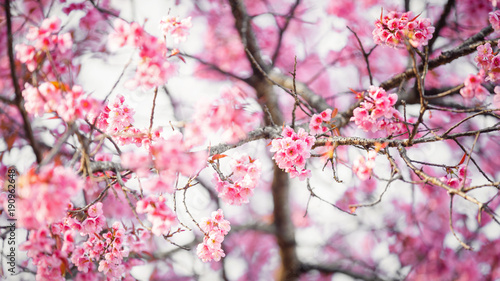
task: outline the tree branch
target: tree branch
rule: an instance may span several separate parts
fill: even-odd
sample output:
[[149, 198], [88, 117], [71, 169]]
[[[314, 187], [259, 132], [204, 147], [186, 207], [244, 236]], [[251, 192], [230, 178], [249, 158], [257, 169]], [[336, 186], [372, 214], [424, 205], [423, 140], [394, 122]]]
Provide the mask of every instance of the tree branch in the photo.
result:
[[21, 90], [19, 86], [18, 79], [16, 74], [13, 47], [13, 40], [12, 25], [10, 5], [10, 0], [6, 0], [5, 3], [6, 20], [7, 26], [7, 46], [10, 69], [12, 81], [14, 87], [15, 93], [15, 103], [21, 114], [23, 120], [24, 126], [25, 131], [36, 158], [37, 163], [42, 163], [42, 155], [39, 149], [33, 133], [29, 118], [23, 104], [23, 99]]

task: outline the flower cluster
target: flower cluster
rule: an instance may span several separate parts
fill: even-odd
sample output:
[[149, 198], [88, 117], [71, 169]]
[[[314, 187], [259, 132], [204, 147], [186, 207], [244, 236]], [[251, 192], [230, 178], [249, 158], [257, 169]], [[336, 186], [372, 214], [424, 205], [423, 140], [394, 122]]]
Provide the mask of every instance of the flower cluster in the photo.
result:
[[367, 158], [366, 160], [364, 156], [360, 156], [355, 160], [354, 160], [352, 169], [354, 173], [358, 176], [358, 178], [364, 181], [370, 178], [373, 169], [375, 165], [375, 159], [378, 153], [374, 150], [372, 150], [368, 152]]
[[331, 120], [332, 111], [331, 109], [327, 109], [325, 110], [319, 114], [315, 114], [312, 116], [309, 124], [310, 134], [319, 134], [324, 133], [328, 131], [328, 127], [321, 125], [324, 123], [322, 122], [327, 122]]
[[126, 83], [127, 88], [135, 89], [140, 86], [145, 90], [165, 84], [175, 71], [175, 67], [167, 61], [167, 49], [164, 42], [156, 37], [149, 34], [136, 22], [128, 23], [117, 18], [114, 22], [115, 31], [109, 35], [109, 43], [112, 48], [122, 47], [127, 45], [139, 49], [139, 55], [141, 59], [137, 68], [134, 78]]
[[223, 179], [220, 178], [219, 174], [215, 173], [214, 176], [214, 181], [216, 185], [216, 189], [222, 199], [227, 203], [233, 205], [240, 205], [249, 202], [249, 197], [251, 197], [260, 177], [261, 171], [261, 164], [259, 160], [252, 159], [248, 155], [244, 154], [233, 158], [231, 164], [230, 164], [232, 172], [230, 176]]
[[365, 131], [370, 131], [374, 132], [378, 130], [384, 130], [391, 134], [399, 134], [404, 132], [404, 128], [401, 122], [398, 122], [403, 119], [399, 111], [393, 107], [395, 104], [398, 98], [396, 94], [387, 94], [385, 90], [382, 88], [371, 86], [369, 87], [368, 94], [363, 102], [361, 102], [360, 106], [353, 111], [353, 116], [350, 121], [354, 121], [357, 126]]
[[102, 208], [103, 204], [101, 202], [97, 202], [97, 203], [89, 207], [87, 211], [87, 217], [81, 222], [80, 222], [74, 218], [67, 217], [64, 222], [74, 230], [78, 231], [82, 236], [90, 234], [99, 233], [103, 230], [106, 225], [106, 219], [103, 213]]
[[144, 146], [149, 149], [150, 142], [160, 138], [161, 128], [154, 129], [150, 132], [148, 128], [140, 129], [133, 126], [135, 110], [126, 104], [123, 95], [117, 95], [114, 99], [107, 104], [99, 114], [89, 114], [89, 120], [92, 122], [96, 122], [96, 126], [105, 133], [113, 137], [114, 140], [119, 144], [123, 145], [130, 144], [135, 144], [137, 147]]
[[493, 105], [495, 109], [500, 109], [500, 86], [495, 86], [494, 90], [495, 94], [495, 96], [493, 98]]
[[483, 82], [484, 72], [482, 69], [479, 74], [476, 75], [472, 74], [468, 75], [464, 82], [464, 87], [460, 90], [460, 94], [466, 99], [471, 99], [475, 97], [476, 98], [481, 101], [485, 100], [489, 93], [487, 89], [482, 86], [481, 83]]
[[311, 177], [311, 171], [305, 168], [306, 160], [311, 156], [310, 151], [315, 142], [315, 137], [311, 136], [302, 128], [299, 129], [297, 133], [291, 128], [287, 126], [282, 130], [282, 138], [277, 138], [272, 141], [272, 145], [271, 152], [275, 152], [273, 158], [276, 162], [279, 168], [284, 170], [289, 173], [291, 178], [299, 177], [300, 180]]
[[176, 216], [174, 212], [166, 205], [166, 199], [162, 196], [156, 197], [150, 196], [137, 202], [136, 206], [136, 210], [138, 214], [147, 213], [147, 218], [152, 224], [152, 233], [157, 236], [166, 235], [170, 232], [172, 226], [176, 225]]
[[165, 192], [169, 193], [173, 191], [173, 187], [166, 184], [175, 182], [178, 173], [187, 176], [195, 176], [206, 164], [207, 155], [205, 151], [190, 152], [188, 147], [182, 138], [182, 134], [177, 133], [164, 139], [159, 139], [152, 145], [150, 150], [153, 157], [153, 161], [155, 168], [160, 172], [161, 180], [157, 183], [161, 185], [151, 185], [148, 189], [153, 192]]
[[20, 245], [20, 251], [27, 251], [27, 256], [31, 258], [33, 263], [37, 268], [36, 280], [41, 281], [50, 281], [48, 280], [64, 281], [65, 279], [61, 274], [61, 267], [62, 261], [61, 257], [54, 253], [53, 245], [55, 247], [55, 241], [50, 238], [51, 233], [45, 226], [31, 231], [27, 241]]
[[496, 32], [500, 32], [500, 10], [495, 10], [497, 11], [490, 12], [489, 15], [489, 21], [495, 31]]
[[112, 226], [106, 233], [102, 234], [95, 233], [89, 236], [88, 240], [74, 250], [71, 256], [71, 261], [77, 266], [79, 271], [84, 272], [89, 272], [94, 270], [93, 261], [99, 261], [98, 271], [101, 272], [107, 276], [108, 280], [121, 280], [126, 270], [123, 259], [129, 256], [129, 251], [125, 246], [125, 242], [127, 239], [127, 235], [123, 226], [120, 222], [115, 222]]
[[487, 76], [485, 80], [495, 82], [500, 80], [500, 54], [494, 54], [490, 43], [488, 43], [481, 45], [477, 47], [477, 55], [475, 58], [476, 63], [483, 72], [485, 76]]
[[453, 188], [458, 189], [469, 186], [472, 180], [469, 178], [467, 178], [467, 172], [466, 165], [460, 165], [460, 166], [456, 168], [456, 173], [451, 170], [453, 169], [450, 169], [448, 175], [441, 177], [441, 181], [446, 184]]
[[376, 28], [372, 31], [374, 42], [377, 44], [382, 45], [384, 44], [391, 47], [397, 47], [403, 45], [406, 38], [413, 47], [425, 46], [432, 37], [433, 36], [434, 28], [431, 24], [430, 19], [426, 18], [417, 20], [418, 16], [412, 18], [412, 13], [410, 12], [400, 13], [395, 11], [391, 11], [384, 17], [381, 16], [375, 23]]
[[64, 217], [70, 202], [70, 198], [78, 193], [83, 187], [83, 181], [69, 168], [65, 168], [61, 166], [51, 166], [47, 165], [41, 167], [37, 174], [33, 169], [19, 178], [19, 184], [18, 195], [19, 199], [16, 203], [18, 204], [18, 208], [25, 211], [17, 213], [20, 226], [30, 229], [36, 229], [44, 225], [56, 222], [60, 220]]
[[241, 89], [234, 87], [223, 90], [219, 99], [211, 103], [205, 103], [200, 105], [193, 119], [193, 122], [186, 125], [186, 138], [192, 143], [196, 145], [205, 140], [199, 136], [217, 132], [221, 129], [224, 129], [220, 136], [223, 141], [234, 143], [242, 139], [246, 136], [247, 132], [254, 128], [260, 118], [260, 113], [256, 112], [251, 112], [246, 109], [245, 94]]
[[123, 144], [127, 142], [127, 137], [120, 137], [124, 133], [131, 127], [134, 120], [135, 111], [125, 103], [125, 99], [122, 95], [118, 95], [106, 105], [98, 117], [96, 124], [97, 127], [102, 130], [107, 134], [116, 137], [116, 140]]
[[30, 27], [26, 38], [30, 41], [35, 43], [32, 45], [19, 44], [15, 46], [16, 53], [16, 57], [21, 63], [25, 64], [28, 70], [32, 72], [36, 69], [39, 63], [39, 58], [46, 52], [56, 51], [55, 56], [64, 55], [70, 51], [73, 45], [71, 34], [69, 33], [58, 34], [61, 28], [61, 20], [57, 17], [53, 17], [42, 20], [40, 27]]
[[223, 211], [220, 209], [212, 213], [210, 218], [204, 218], [200, 226], [205, 234], [204, 238], [202, 243], [198, 245], [197, 250], [197, 255], [203, 262], [212, 261], [210, 260], [219, 261], [225, 254], [221, 247], [225, 235], [227, 235], [230, 230], [230, 222], [224, 219]]
[[169, 33], [173, 38], [175, 43], [184, 42], [189, 34], [189, 30], [192, 26], [191, 17], [186, 18], [181, 20], [177, 17], [168, 16], [170, 17], [163, 17], [160, 23], [160, 28], [164, 36], [167, 36]]
[[70, 89], [69, 86], [56, 82], [44, 82], [37, 87], [34, 87], [27, 83], [25, 84], [25, 88], [22, 92], [25, 102], [26, 111], [36, 116], [40, 116], [46, 113], [56, 112], [64, 121], [68, 122], [83, 117], [87, 114], [97, 112], [99, 107], [99, 102], [93, 98], [89, 97], [85, 97], [83, 90], [81, 86], [75, 85]]

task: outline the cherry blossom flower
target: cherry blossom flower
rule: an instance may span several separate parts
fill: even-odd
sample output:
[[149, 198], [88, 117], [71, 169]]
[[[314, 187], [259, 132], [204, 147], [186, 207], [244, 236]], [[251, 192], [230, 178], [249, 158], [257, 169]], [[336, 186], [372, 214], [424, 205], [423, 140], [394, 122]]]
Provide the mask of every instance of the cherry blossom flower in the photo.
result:
[[179, 17], [174, 17], [171, 16], [167, 17], [163, 17], [160, 23], [160, 28], [162, 31], [164, 36], [171, 35], [174, 39], [174, 43], [184, 42], [189, 34], [189, 30], [192, 26], [191, 17], [180, 20]]
[[397, 100], [397, 94], [387, 94], [384, 89], [378, 87], [370, 86], [367, 97], [365, 99], [358, 108], [354, 109], [353, 116], [350, 120], [355, 122], [357, 126], [365, 131], [371, 131], [373, 132], [383, 130], [390, 134], [397, 134], [404, 133], [404, 128], [400, 122], [402, 118], [401, 114], [393, 107]]
[[370, 150], [368, 154], [367, 158], [360, 156], [355, 160], [354, 160], [352, 169], [354, 173], [358, 176], [358, 178], [364, 181], [368, 180], [370, 177], [372, 173], [372, 171], [375, 165], [375, 159], [378, 153], [374, 150]]
[[225, 220], [222, 210], [218, 208], [218, 210], [212, 213], [210, 218], [204, 218], [200, 226], [205, 233], [205, 235], [202, 243], [198, 245], [197, 250], [197, 255], [203, 262], [207, 262], [212, 260], [219, 261], [225, 254], [221, 247], [225, 235], [227, 235], [230, 230], [230, 225], [229, 221]]
[[137, 202], [136, 206], [136, 210], [138, 214], [146, 213], [148, 219], [152, 224], [152, 233], [158, 236], [167, 235], [170, 231], [171, 227], [176, 224], [176, 216], [174, 212], [166, 205], [166, 199], [162, 196], [156, 197], [150, 196]]
[[18, 218], [20, 226], [30, 229], [35, 229], [47, 223], [52, 223], [60, 221], [64, 216], [70, 202], [71, 197], [77, 194], [83, 187], [83, 181], [69, 168], [58, 166], [47, 165], [40, 168], [38, 173], [31, 169], [27, 174], [21, 176], [17, 205], [27, 211], [18, 213]]
[[216, 186], [216, 190], [221, 198], [227, 203], [233, 205], [240, 205], [249, 202], [249, 197], [253, 195], [253, 190], [256, 186], [260, 178], [261, 170], [261, 164], [259, 160], [251, 159], [246, 153], [238, 156], [233, 157], [230, 165], [232, 172], [229, 177], [222, 179], [220, 177], [216, 172], [214, 175], [214, 181]]
[[431, 20], [426, 18], [422, 19], [418, 19], [419, 16], [412, 18], [412, 12], [400, 13], [395, 11], [391, 11], [386, 16], [382, 17], [375, 22], [376, 29], [372, 32], [374, 41], [376, 44], [389, 46], [393, 48], [404, 45], [405, 38], [408, 39], [409, 43], [414, 47], [426, 46], [428, 42], [433, 36], [434, 28], [431, 24]]
[[273, 158], [280, 169], [282, 169], [289, 173], [291, 178], [299, 177], [300, 181], [311, 176], [310, 170], [305, 169], [306, 160], [311, 156], [310, 151], [316, 139], [308, 134], [303, 128], [300, 128], [296, 134], [294, 130], [287, 126], [283, 129], [282, 138], [277, 138], [272, 141], [272, 145], [271, 152], [275, 152]]

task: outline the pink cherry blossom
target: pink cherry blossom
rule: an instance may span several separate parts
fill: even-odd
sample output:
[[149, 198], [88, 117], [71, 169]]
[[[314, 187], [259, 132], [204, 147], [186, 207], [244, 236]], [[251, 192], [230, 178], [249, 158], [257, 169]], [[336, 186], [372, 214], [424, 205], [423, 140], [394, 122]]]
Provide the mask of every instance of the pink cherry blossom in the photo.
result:
[[203, 262], [207, 262], [212, 260], [219, 261], [225, 254], [221, 247], [225, 235], [227, 235], [230, 230], [230, 225], [229, 221], [225, 220], [223, 213], [221, 209], [218, 210], [212, 213], [211, 218], [204, 218], [200, 225], [205, 234], [204, 238], [202, 243], [197, 246], [197, 255]]
[[289, 173], [291, 178], [299, 177], [300, 180], [303, 180], [311, 175], [309, 170], [305, 169], [305, 162], [311, 156], [310, 151], [316, 139], [308, 134], [303, 128], [299, 128], [298, 132], [296, 133], [288, 126], [283, 129], [282, 138], [277, 138], [272, 141], [272, 145], [271, 152], [275, 152], [273, 158], [280, 169], [282, 169]]
[[163, 17], [160, 23], [160, 28], [162, 31], [164, 36], [171, 35], [174, 39], [174, 43], [184, 42], [189, 34], [189, 30], [192, 26], [191, 17], [185, 18], [181, 20], [177, 17], [167, 16], [169, 17]]
[[166, 205], [166, 201], [165, 197], [161, 196], [158, 197], [150, 196], [137, 202], [136, 210], [138, 214], [146, 213], [148, 219], [152, 224], [152, 233], [157, 236], [166, 235], [170, 233], [171, 227], [176, 224], [176, 216], [170, 208]]
[[385, 131], [389, 134], [399, 134], [404, 133], [404, 128], [400, 122], [401, 121], [401, 114], [393, 107], [397, 100], [397, 94], [387, 94], [384, 89], [371, 86], [368, 91], [368, 95], [363, 102], [361, 102], [360, 106], [353, 111], [353, 116], [350, 121], [354, 121], [357, 126], [365, 131], [369, 131], [374, 132], [380, 130]]
[[428, 42], [433, 36], [434, 28], [431, 24], [430, 20], [426, 18], [421, 19], [415, 18], [411, 18], [413, 17], [411, 12], [401, 13], [395, 11], [391, 11], [382, 18], [382, 17], [375, 22], [376, 29], [372, 32], [374, 41], [376, 44], [394, 47], [404, 46], [404, 38], [408, 39], [410, 44], [414, 47], [426, 46]]
[[37, 173], [33, 170], [22, 176], [24, 179], [19, 189], [17, 204], [19, 208], [23, 208], [26, 212], [20, 212], [18, 215], [19, 224], [23, 227], [30, 229], [35, 229], [47, 223], [52, 223], [61, 220], [64, 216], [71, 198], [79, 192], [83, 187], [83, 181], [77, 176], [73, 170], [59, 166], [43, 166]]
[[214, 173], [214, 182], [216, 186], [216, 190], [221, 198], [227, 203], [233, 205], [241, 205], [249, 202], [249, 198], [252, 196], [254, 188], [255, 188], [260, 178], [261, 170], [261, 164], [259, 160], [251, 159], [246, 153], [238, 156], [233, 157], [230, 165], [232, 172], [228, 178], [221, 179], [218, 173]]

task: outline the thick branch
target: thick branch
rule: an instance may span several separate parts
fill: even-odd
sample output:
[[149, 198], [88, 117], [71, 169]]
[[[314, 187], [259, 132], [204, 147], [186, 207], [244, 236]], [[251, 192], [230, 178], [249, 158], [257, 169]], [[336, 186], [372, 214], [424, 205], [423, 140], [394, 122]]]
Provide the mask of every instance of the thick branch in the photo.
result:
[[330, 265], [322, 264], [301, 264], [301, 271], [306, 272], [313, 270], [316, 270], [325, 273], [333, 274], [338, 273], [344, 274], [356, 279], [357, 280], [364, 280], [377, 281], [388, 280], [386, 279], [382, 279], [375, 275], [367, 275], [359, 273], [349, 270], [342, 266], [334, 264], [328, 264]]
[[[247, 57], [252, 66], [253, 73], [250, 79], [250, 84], [255, 90], [260, 104], [263, 109], [269, 108], [270, 116], [266, 116], [265, 121], [266, 125], [277, 124], [282, 124], [284, 120], [281, 112], [278, 106], [277, 97], [273, 90], [272, 84], [265, 79], [265, 74], [261, 72], [269, 73], [269, 66], [265, 64], [260, 54], [260, 49], [257, 43], [249, 21], [249, 17], [242, 0], [229, 0], [235, 22], [236, 28], [241, 37], [242, 42], [245, 48]], [[280, 249], [281, 263], [278, 280], [297, 280], [299, 275], [299, 261], [296, 252], [294, 227], [291, 220], [289, 198], [289, 186], [288, 175], [274, 164], [274, 178], [271, 186], [274, 206], [273, 210], [274, 220], [274, 225], [276, 229], [276, 239]]]
[[33, 132], [28, 115], [24, 107], [22, 93], [18, 81], [15, 69], [15, 64], [13, 48], [13, 41], [12, 26], [10, 6], [10, 0], [6, 0], [5, 3], [6, 20], [7, 26], [7, 47], [10, 67], [11, 77], [15, 92], [15, 103], [21, 114], [23, 120], [24, 126], [25, 131], [36, 158], [37, 163], [42, 163], [42, 155], [39, 149], [33, 133]]

